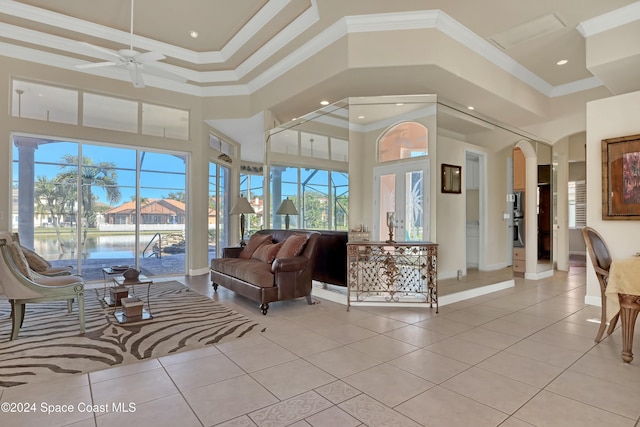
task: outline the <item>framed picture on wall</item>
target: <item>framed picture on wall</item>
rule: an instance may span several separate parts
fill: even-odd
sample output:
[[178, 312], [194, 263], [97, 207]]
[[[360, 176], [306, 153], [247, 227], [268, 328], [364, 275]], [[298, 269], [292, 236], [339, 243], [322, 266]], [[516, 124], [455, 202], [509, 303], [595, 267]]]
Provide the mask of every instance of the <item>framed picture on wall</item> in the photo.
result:
[[640, 134], [602, 140], [602, 216], [603, 220], [640, 220]]
[[460, 194], [462, 189], [461, 182], [461, 166], [445, 164], [443, 162], [441, 172], [441, 193], [449, 193]]

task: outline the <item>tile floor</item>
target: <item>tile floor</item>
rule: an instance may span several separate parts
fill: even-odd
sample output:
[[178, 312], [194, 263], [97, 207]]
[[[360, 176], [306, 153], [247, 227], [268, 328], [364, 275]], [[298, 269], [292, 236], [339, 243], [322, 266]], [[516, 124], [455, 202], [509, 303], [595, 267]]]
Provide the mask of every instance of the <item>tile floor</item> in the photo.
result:
[[[253, 303], [220, 288], [214, 298], [259, 321], [265, 331], [239, 340], [93, 373], [8, 389], [0, 397], [1, 402], [36, 404], [35, 413], [0, 413], [1, 426], [120, 426], [293, 426], [297, 427], [416, 426], [640, 426], [640, 358], [627, 366], [619, 358], [621, 339], [619, 330], [596, 346], [593, 341], [600, 309], [584, 305], [585, 268], [578, 268], [538, 282], [517, 279], [515, 288], [442, 307], [438, 316], [430, 309], [408, 308], [357, 307], [347, 312], [344, 306], [327, 301], [308, 307], [304, 299], [272, 304], [267, 316], [261, 316]], [[214, 296], [206, 275], [181, 280], [203, 294]], [[640, 336], [636, 335], [636, 352], [640, 354]]]

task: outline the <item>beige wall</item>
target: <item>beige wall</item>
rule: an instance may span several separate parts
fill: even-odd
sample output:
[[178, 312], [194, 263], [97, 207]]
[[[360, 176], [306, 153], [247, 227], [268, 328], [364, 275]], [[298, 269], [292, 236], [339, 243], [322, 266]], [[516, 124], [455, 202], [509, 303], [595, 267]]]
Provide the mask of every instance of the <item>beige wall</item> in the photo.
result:
[[[602, 221], [602, 168], [601, 141], [605, 139], [630, 135], [640, 134], [640, 122], [638, 118], [638, 108], [640, 104], [640, 91], [589, 102], [586, 107], [587, 121], [587, 169], [587, 224], [600, 232], [606, 241], [614, 260], [629, 257], [633, 255], [640, 250], [636, 239], [629, 236], [638, 236], [640, 232], [640, 221], [610, 220]], [[588, 304], [600, 305], [600, 293], [598, 284], [588, 259], [587, 273], [587, 294], [585, 300]]]
[[[12, 148], [11, 137], [12, 133], [23, 133], [48, 137], [59, 137], [77, 141], [101, 142], [132, 147], [175, 151], [187, 154], [189, 175], [188, 188], [189, 203], [187, 237], [189, 244], [187, 251], [187, 271], [193, 274], [202, 274], [208, 269], [207, 233], [203, 232], [207, 227], [208, 219], [208, 164], [210, 155], [208, 145], [208, 128], [203, 124], [202, 103], [201, 98], [152, 88], [134, 89], [130, 83], [116, 81], [109, 79], [97, 79], [87, 75], [44, 66], [0, 56], [0, 96], [5, 102], [5, 107], [0, 113], [0, 134], [3, 138], [0, 142], [0, 158], [5, 162], [0, 171], [0, 229], [11, 229], [11, 171], [7, 159], [12, 159]], [[10, 86], [12, 78], [21, 79], [72, 88], [134, 100], [139, 100], [188, 110], [190, 114], [190, 139], [186, 141], [153, 137], [144, 135], [27, 119], [17, 118], [10, 116]]]

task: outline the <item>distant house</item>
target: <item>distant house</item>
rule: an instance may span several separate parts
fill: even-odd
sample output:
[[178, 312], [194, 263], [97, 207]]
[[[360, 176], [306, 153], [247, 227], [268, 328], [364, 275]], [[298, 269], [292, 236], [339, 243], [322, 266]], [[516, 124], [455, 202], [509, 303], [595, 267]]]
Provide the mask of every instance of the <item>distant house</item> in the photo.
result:
[[[184, 224], [186, 217], [186, 206], [183, 202], [171, 199], [150, 199], [143, 202], [140, 212], [141, 224]], [[108, 210], [103, 213], [106, 223], [111, 224], [136, 224], [136, 202], [132, 201]]]

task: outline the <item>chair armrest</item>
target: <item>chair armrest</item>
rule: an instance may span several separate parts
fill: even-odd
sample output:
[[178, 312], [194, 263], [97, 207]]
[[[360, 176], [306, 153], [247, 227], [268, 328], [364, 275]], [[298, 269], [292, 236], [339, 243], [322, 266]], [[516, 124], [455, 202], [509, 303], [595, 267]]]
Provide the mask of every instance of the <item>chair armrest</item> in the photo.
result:
[[275, 259], [272, 265], [271, 271], [274, 273], [279, 272], [284, 272], [299, 271], [305, 269], [310, 261], [306, 257], [300, 256], [291, 257]]
[[63, 276], [72, 274], [73, 266], [66, 266], [64, 267], [52, 267], [43, 271], [38, 272], [31, 269], [31, 275], [34, 277], [46, 277]]
[[225, 247], [227, 248], [223, 248], [223, 258], [238, 258], [240, 253], [243, 249], [243, 247]]

